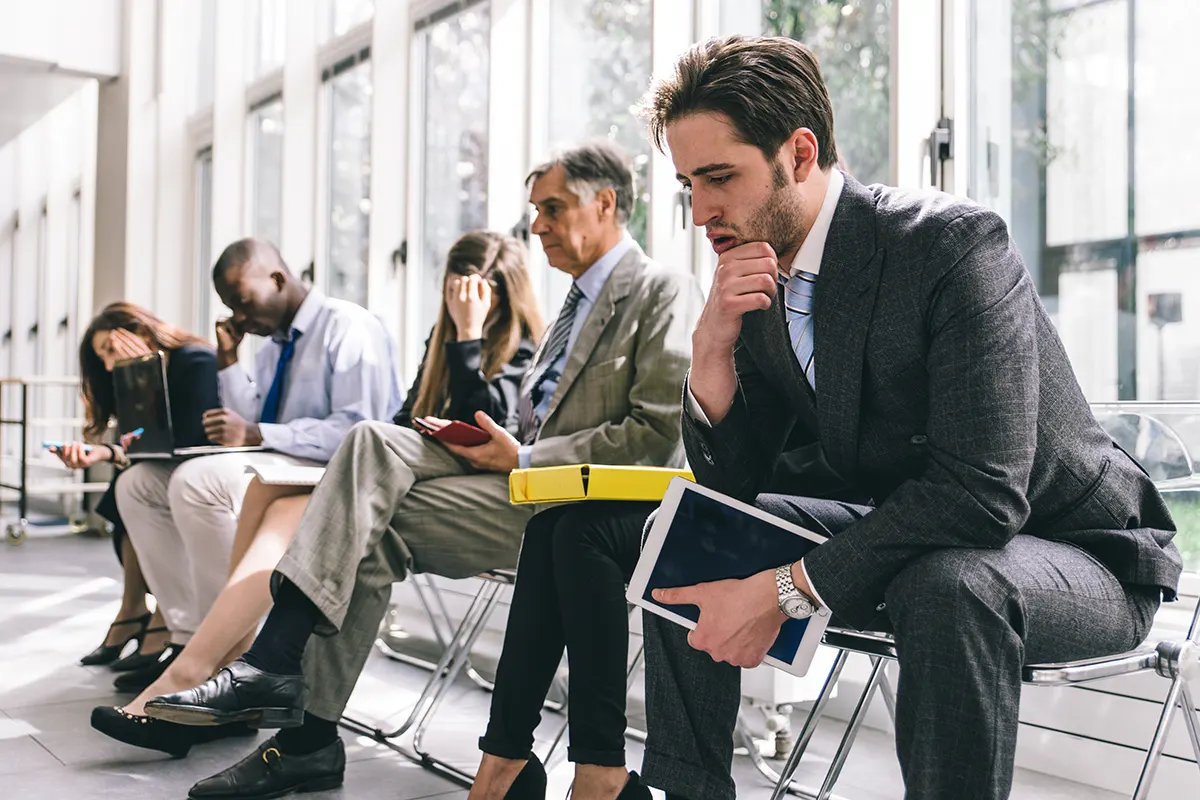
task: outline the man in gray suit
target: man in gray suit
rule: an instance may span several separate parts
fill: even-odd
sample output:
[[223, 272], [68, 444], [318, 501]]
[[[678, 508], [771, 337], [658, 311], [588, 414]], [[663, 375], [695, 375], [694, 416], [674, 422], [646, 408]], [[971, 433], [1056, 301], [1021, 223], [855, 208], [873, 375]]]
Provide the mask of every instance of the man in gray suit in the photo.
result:
[[580, 463], [680, 466], [685, 462], [677, 412], [690, 351], [689, 337], [703, 300], [695, 281], [683, 271], [664, 268], [649, 260], [625, 229], [634, 205], [633, 173], [627, 157], [609, 143], [595, 143], [569, 150], [534, 170], [528, 181], [537, 215], [532, 227], [552, 265], [575, 278], [560, 314], [543, 341], [522, 387], [517, 436], [479, 411], [476, 422], [491, 434], [491, 442], [475, 447], [444, 446], [409, 429], [375, 422], [356, 425], [335, 454], [274, 577], [276, 604], [248, 653], [201, 687], [150, 701], [146, 708], [151, 715], [188, 724], [249, 720], [263, 727], [288, 727], [242, 762], [193, 787], [191, 797], [256, 797], [341, 784], [345, 756], [335, 728], [376, 636], [394, 583], [414, 571], [462, 579], [487, 569], [515, 567], [523, 531], [532, 509], [509, 504], [508, 473], [515, 468]]
[[720, 262], [696, 331], [682, 428], [689, 461], [700, 482], [833, 538], [799, 561], [748, 578], [663, 590], [660, 599], [700, 607], [696, 631], [647, 616], [647, 782], [690, 800], [732, 799], [732, 734], [739, 702], [739, 668], [759, 665], [785, 618], [829, 612], [842, 625], [894, 632], [900, 665], [896, 718], [897, 746], [908, 797], [929, 800], [1007, 798], [1011, 786], [1022, 663], [1071, 660], [1124, 651], [1143, 641], [1162, 598], [1173, 600], [1181, 567], [1170, 515], [1148, 476], [1096, 423], [1004, 223], [990, 210], [940, 194], [915, 194], [860, 184], [838, 170], [831, 105], [816, 60], [808, 49], [791, 40], [733, 38], [696, 45], [647, 96], [650, 130], [658, 146], [668, 145], [680, 180], [692, 191], [694, 223], [705, 226]]

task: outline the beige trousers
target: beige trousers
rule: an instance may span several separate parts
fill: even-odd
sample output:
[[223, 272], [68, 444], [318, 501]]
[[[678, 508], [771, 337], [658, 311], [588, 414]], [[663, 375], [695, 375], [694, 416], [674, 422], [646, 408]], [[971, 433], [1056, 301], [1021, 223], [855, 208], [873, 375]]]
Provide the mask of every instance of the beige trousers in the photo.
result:
[[184, 644], [190, 639], [226, 582], [236, 526], [246, 488], [253, 476], [245, 470], [250, 464], [313, 463], [275, 452], [224, 453], [181, 461], [144, 461], [127, 468], [116, 483], [116, 498], [119, 511], [147, 581], [164, 614], [173, 642]]
[[282, 575], [313, 601], [325, 618], [306, 648], [304, 668], [308, 690], [307, 710], [325, 720], [339, 719], [371, 648], [388, 605], [392, 584], [417, 571], [455, 578], [469, 577], [487, 569], [515, 567], [525, 525], [532, 513], [531, 507], [509, 505], [507, 474], [477, 473], [438, 444], [407, 428], [376, 422], [361, 422], [352, 429], [335, 454], [309, 502], [292, 543], [277, 568], [276, 581]]

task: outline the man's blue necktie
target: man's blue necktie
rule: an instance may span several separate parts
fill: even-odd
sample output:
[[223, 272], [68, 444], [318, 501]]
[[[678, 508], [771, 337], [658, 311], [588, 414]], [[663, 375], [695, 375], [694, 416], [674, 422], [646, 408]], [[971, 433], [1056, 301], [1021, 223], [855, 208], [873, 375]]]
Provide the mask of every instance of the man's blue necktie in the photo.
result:
[[260, 416], [260, 422], [269, 424], [277, 422], [288, 365], [293, 356], [297, 339], [301, 336], [301, 331], [293, 331], [291, 338], [282, 346], [273, 380], [264, 402]]
[[789, 280], [780, 282], [784, 290], [784, 301], [789, 334], [793, 351], [810, 385], [815, 390], [814, 338], [812, 310], [816, 275], [798, 270]]

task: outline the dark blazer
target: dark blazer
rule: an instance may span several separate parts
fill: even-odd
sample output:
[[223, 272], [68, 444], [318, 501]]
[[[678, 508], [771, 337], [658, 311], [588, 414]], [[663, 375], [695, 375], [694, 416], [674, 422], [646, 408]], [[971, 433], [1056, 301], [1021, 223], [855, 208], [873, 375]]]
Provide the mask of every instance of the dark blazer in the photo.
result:
[[[514, 356], [490, 382], [483, 372], [483, 340], [444, 342], [447, 365], [450, 402], [444, 417], [475, 425], [474, 412], [481, 410], [512, 433], [516, 434], [518, 419], [518, 402], [521, 382], [532, 364], [536, 344], [531, 338], [522, 338]], [[427, 338], [425, 356], [401, 409], [392, 421], [397, 425], [411, 427], [412, 413], [418, 394], [426, 359], [431, 343]]]
[[[841, 620], [861, 628], [871, 627], [889, 584], [911, 561], [937, 548], [1001, 548], [1017, 533], [1070, 543], [1090, 553], [1125, 583], [1158, 587], [1172, 600], [1182, 568], [1170, 515], [1149, 477], [1095, 422], [1062, 346], [1001, 218], [990, 210], [941, 194], [913, 194], [882, 186], [865, 187], [848, 176], [831, 224], [814, 295], [816, 393], [810, 389], [791, 350], [779, 293], [771, 310], [747, 313], [735, 351], [739, 388], [729, 414], [711, 430], [684, 413], [684, 437], [690, 465], [701, 483], [748, 501], [766, 489], [798, 495], [844, 496], [878, 508], [804, 558], [813, 585]], [[784, 450], [798, 447], [804, 458], [780, 457]]]

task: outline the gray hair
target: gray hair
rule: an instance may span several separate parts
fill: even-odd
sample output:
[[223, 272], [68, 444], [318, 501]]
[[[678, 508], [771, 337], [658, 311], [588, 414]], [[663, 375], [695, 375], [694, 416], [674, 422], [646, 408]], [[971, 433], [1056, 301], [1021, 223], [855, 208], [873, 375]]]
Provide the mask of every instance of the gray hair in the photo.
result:
[[633, 169], [629, 158], [621, 148], [606, 140], [596, 140], [568, 149], [557, 152], [549, 160], [533, 169], [525, 180], [527, 187], [556, 167], [561, 166], [566, 174], [566, 185], [582, 204], [592, 202], [600, 190], [611, 188], [616, 196], [616, 222], [622, 226], [627, 224], [632, 215], [635, 198]]

